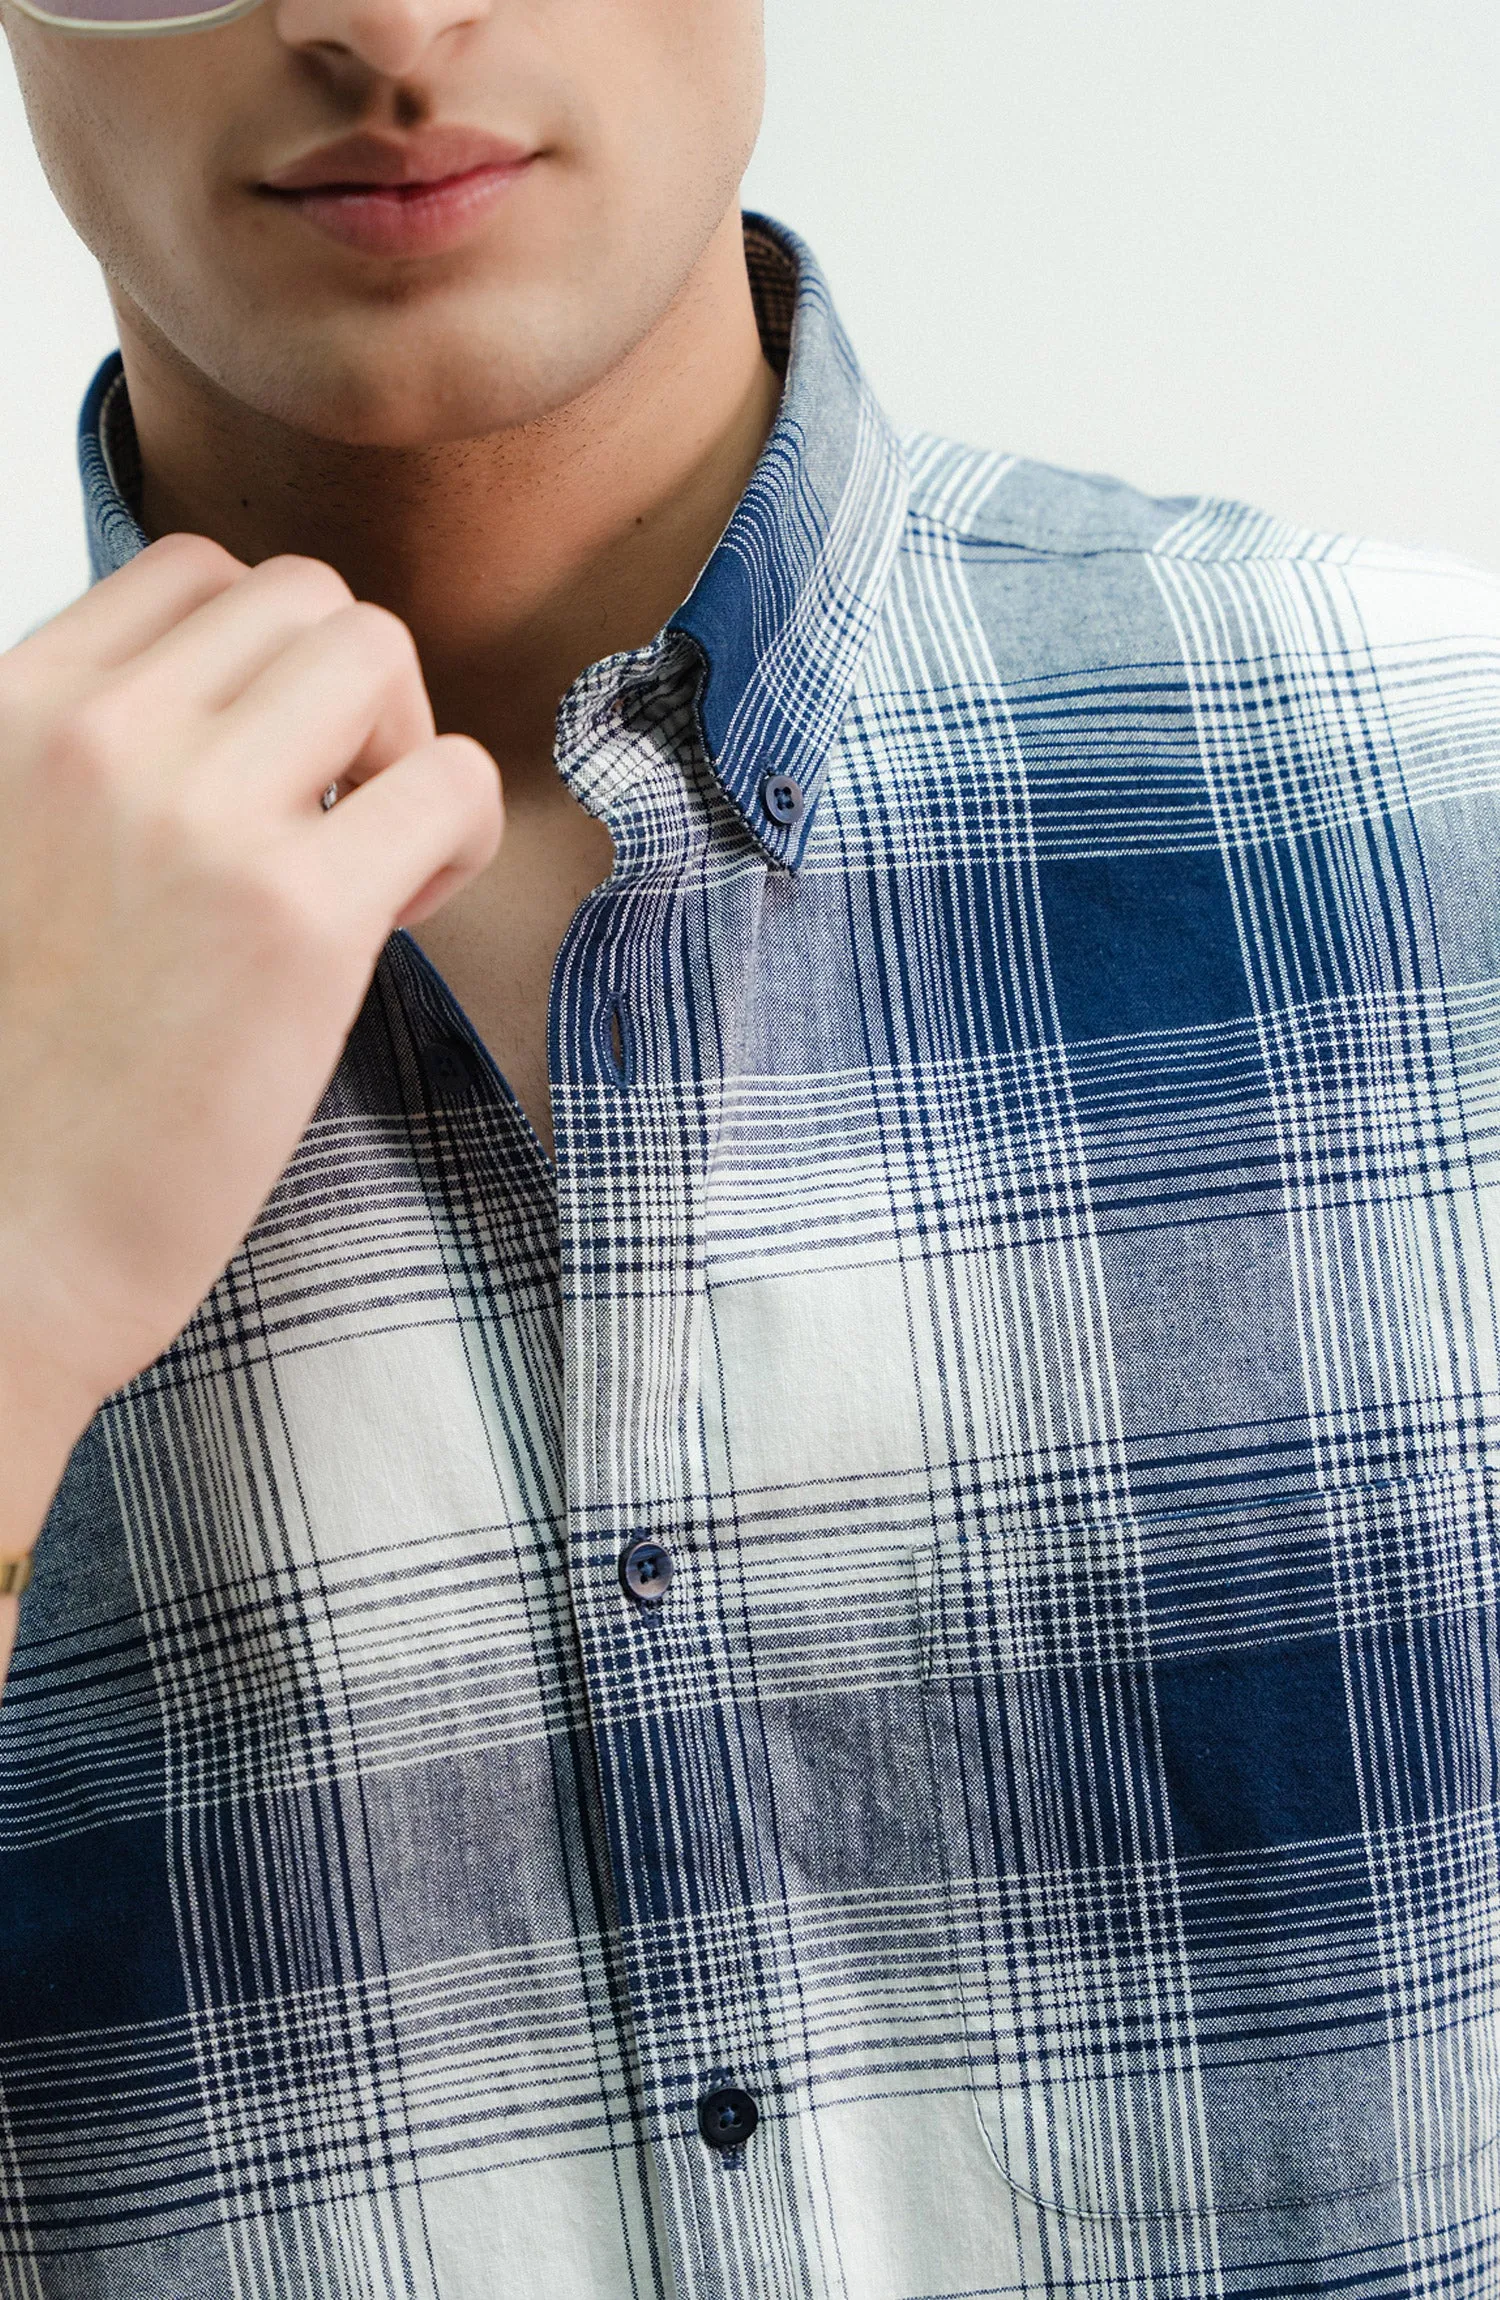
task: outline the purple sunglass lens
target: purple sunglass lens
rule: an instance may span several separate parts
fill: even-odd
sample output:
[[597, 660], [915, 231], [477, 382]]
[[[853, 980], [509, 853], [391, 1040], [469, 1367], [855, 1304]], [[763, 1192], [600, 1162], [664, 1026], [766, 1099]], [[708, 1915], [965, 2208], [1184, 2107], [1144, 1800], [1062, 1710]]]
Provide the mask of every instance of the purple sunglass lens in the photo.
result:
[[225, 5], [215, 6], [212, 0], [18, 0], [23, 10], [41, 22], [65, 29], [136, 32], [183, 30], [221, 23], [248, 12], [259, 0], [227, 0]]

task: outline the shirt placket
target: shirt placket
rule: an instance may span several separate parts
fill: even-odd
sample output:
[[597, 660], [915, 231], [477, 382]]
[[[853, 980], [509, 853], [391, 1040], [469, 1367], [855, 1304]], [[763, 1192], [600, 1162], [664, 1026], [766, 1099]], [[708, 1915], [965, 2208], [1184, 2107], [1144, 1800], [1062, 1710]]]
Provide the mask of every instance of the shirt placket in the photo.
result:
[[636, 2061], [652, 2143], [665, 2246], [681, 2300], [798, 2300], [813, 2288], [784, 2234], [797, 2222], [796, 2175], [757, 1983], [754, 1909], [761, 1898], [751, 1689], [728, 1680], [709, 1564], [715, 1532], [698, 1398], [704, 1319], [707, 1192], [744, 1004], [754, 977], [769, 866], [708, 770], [692, 706], [693, 669], [671, 640], [615, 675], [616, 691], [575, 692], [564, 712], [560, 763], [575, 792], [608, 821], [616, 841], [617, 872], [575, 920], [554, 976], [551, 1045], [563, 1297], [567, 1527], [573, 1599], [599, 1775], [600, 1807], [619, 1911]]

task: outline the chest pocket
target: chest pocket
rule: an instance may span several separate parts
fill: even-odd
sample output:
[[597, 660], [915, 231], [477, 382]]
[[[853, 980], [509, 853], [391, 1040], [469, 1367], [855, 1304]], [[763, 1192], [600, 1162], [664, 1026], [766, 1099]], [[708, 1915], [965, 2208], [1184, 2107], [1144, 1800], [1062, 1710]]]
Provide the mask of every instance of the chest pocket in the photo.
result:
[[926, 1652], [934, 1788], [952, 1912], [953, 1950], [978, 2118], [1001, 2175], [1043, 2207], [1089, 2217], [1143, 2221], [1294, 2207], [1388, 2187], [1473, 2156], [1500, 2135], [1494, 2043], [1500, 1932], [1495, 1705], [1499, 1684], [1493, 1472], [1467, 1469], [1198, 1514], [970, 1533], [937, 1549]]

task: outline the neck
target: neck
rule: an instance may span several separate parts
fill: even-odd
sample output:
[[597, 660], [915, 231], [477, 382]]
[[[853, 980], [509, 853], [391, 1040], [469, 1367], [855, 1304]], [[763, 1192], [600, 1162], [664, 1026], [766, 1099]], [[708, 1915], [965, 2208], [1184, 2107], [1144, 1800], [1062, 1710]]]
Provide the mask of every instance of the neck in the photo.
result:
[[647, 643], [682, 603], [733, 513], [775, 419], [780, 387], [761, 350], [737, 211], [731, 213], [673, 307], [643, 343], [585, 397], [539, 421], [485, 437], [404, 449], [352, 447], [302, 434], [233, 400], [180, 360], [129, 307], [120, 313], [122, 346], [143, 468], [142, 523], [151, 537], [182, 529], [211, 536], [248, 565], [290, 551], [334, 565], [356, 595], [394, 610], [414, 633], [440, 731], [470, 733], [495, 755], [511, 788], [551, 777], [556, 706], [579, 673], [608, 654]]

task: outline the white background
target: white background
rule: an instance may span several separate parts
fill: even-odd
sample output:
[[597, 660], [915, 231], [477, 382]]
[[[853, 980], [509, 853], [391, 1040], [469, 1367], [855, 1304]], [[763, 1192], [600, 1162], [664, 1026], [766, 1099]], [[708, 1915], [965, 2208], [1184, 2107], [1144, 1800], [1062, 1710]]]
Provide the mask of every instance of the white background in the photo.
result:
[[[1500, 568], [1500, 4], [1492, 0], [890, 0], [770, 0], [771, 104], [746, 198], [795, 224], [818, 250], [868, 369], [897, 419], [1084, 469], [1112, 471], [1159, 493], [1230, 493], [1308, 523], [1439, 545]], [[113, 328], [95, 269], [52, 205], [29, 146], [8, 62], [0, 54], [0, 645], [77, 592], [85, 579], [71, 441], [76, 405]]]

